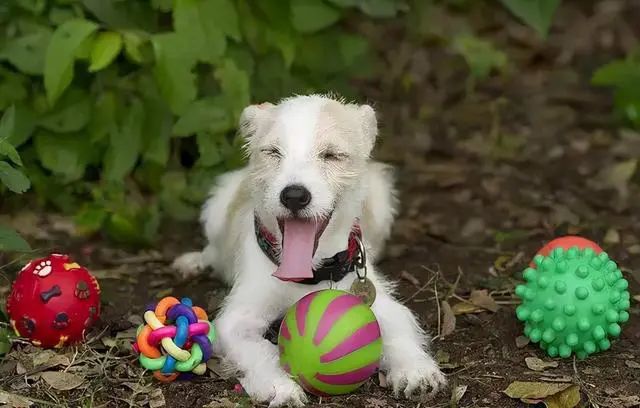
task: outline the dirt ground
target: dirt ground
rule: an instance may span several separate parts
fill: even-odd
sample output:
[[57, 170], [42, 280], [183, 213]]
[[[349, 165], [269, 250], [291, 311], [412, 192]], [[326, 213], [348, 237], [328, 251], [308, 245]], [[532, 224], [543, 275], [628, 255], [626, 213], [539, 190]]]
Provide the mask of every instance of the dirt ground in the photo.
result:
[[[580, 386], [582, 407], [640, 407], [640, 326], [638, 302], [632, 302], [631, 319], [610, 350], [582, 361], [556, 359], [558, 366], [539, 372], [527, 368], [525, 357], [537, 357], [551, 362], [538, 347], [515, 342], [523, 330], [514, 313], [517, 302], [513, 292], [523, 269], [541, 244], [561, 234], [579, 234], [598, 241], [622, 268], [633, 295], [640, 292], [640, 199], [638, 182], [625, 171], [640, 157], [640, 134], [620, 127], [612, 118], [610, 93], [589, 86], [590, 75], [598, 66], [638, 45], [640, 34], [640, 6], [631, 1], [569, 1], [561, 8], [554, 30], [547, 41], [537, 40], [530, 31], [497, 8], [479, 8], [466, 18], [483, 38], [489, 38], [508, 55], [510, 63], [506, 73], [478, 83], [470, 93], [465, 63], [441, 45], [404, 29], [402, 22], [384, 28], [363, 25], [384, 56], [387, 74], [381, 81], [360, 84], [363, 93], [380, 111], [383, 139], [377, 157], [397, 166], [402, 209], [380, 269], [400, 282], [399, 294], [434, 336], [433, 349], [449, 378], [450, 388], [428, 404], [395, 399], [377, 377], [351, 396], [319, 400], [313, 397], [309, 406], [396, 407], [521, 407], [525, 404], [502, 393], [512, 381], [570, 382]], [[157, 385], [138, 368], [127, 344], [148, 300], [169, 294], [188, 296], [212, 313], [224, 295], [222, 284], [205, 276], [182, 282], [168, 266], [175, 254], [201, 246], [203, 240], [194, 225], [165, 225], [158, 249], [133, 253], [113, 248], [98, 239], [87, 241], [60, 232], [72, 229], [62, 218], [26, 213], [20, 216], [39, 224], [41, 251], [66, 251], [91, 268], [102, 284], [103, 318], [88, 347], [63, 350], [70, 362], [55, 369], [80, 373], [88, 381], [69, 391], [58, 391], [42, 382], [40, 372], [53, 369], [33, 362], [41, 352], [21, 343], [0, 365], [0, 390], [29, 397], [35, 406], [104, 407], [155, 406], [182, 408], [252, 406], [246, 397], [234, 391], [236, 380], [220, 378], [215, 372], [189, 382]], [[461, 17], [455, 11], [438, 9], [451, 25], [438, 24], [437, 16], [421, 22], [434, 32], [450, 30]], [[488, 309], [465, 307], [472, 291], [486, 289], [495, 302]], [[454, 319], [442, 311], [445, 302], [459, 312]], [[11, 277], [16, 264], [0, 271]]]

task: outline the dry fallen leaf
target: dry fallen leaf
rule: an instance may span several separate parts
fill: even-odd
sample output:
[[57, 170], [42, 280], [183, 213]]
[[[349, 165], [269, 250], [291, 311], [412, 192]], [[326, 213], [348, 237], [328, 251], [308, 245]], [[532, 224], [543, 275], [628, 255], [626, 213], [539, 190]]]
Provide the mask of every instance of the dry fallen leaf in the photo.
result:
[[465, 385], [460, 385], [458, 386], [457, 386], [452, 390], [451, 401], [452, 406], [457, 406], [457, 405], [464, 396], [469, 386]]
[[70, 360], [66, 355], [58, 354], [50, 350], [46, 350], [40, 353], [39, 353], [34, 356], [32, 361], [34, 366], [45, 366], [51, 368], [58, 366], [67, 366], [71, 364]]
[[498, 306], [493, 298], [491, 297], [486, 289], [481, 290], [472, 290], [470, 297], [470, 302], [475, 305], [483, 308], [488, 310], [492, 312], [497, 312]]
[[609, 229], [608, 229], [603, 239], [604, 243], [609, 244], [619, 244], [620, 242], [620, 233], [615, 229], [611, 228]]
[[511, 398], [523, 399], [543, 399], [569, 388], [573, 384], [567, 383], [555, 383], [533, 382], [514, 381], [503, 392]]
[[528, 368], [534, 371], [543, 371], [547, 368], [555, 368], [559, 366], [558, 362], [554, 361], [547, 362], [540, 359], [536, 357], [526, 357], [525, 362]]
[[577, 406], [580, 402], [580, 387], [577, 385], [572, 385], [572, 386], [564, 390], [545, 399], [544, 402], [547, 408], [573, 408]]
[[0, 390], [0, 403], [2, 407], [15, 408], [26, 408], [30, 407], [34, 404], [26, 398], [19, 395], [14, 394], [10, 393]]
[[604, 167], [596, 177], [595, 181], [600, 183], [602, 186], [616, 189], [618, 193], [622, 198], [626, 198], [628, 195], [628, 187], [629, 181], [636, 171], [638, 162], [638, 159], [632, 159], [621, 162], [614, 163], [607, 167]]
[[62, 372], [46, 371], [41, 375], [45, 382], [53, 388], [57, 390], [69, 390], [74, 389], [80, 386], [84, 381], [82, 377], [66, 372]]
[[447, 336], [453, 333], [455, 329], [456, 325], [456, 320], [455, 316], [451, 307], [447, 301], [441, 301], [442, 318], [441, 337]]
[[386, 401], [385, 401], [381, 399], [370, 397], [365, 400], [365, 405], [366, 407], [377, 408], [382, 408], [389, 407], [389, 406]]
[[453, 305], [452, 308], [454, 315], [459, 315], [484, 312], [485, 310], [484, 308], [477, 306], [468, 302], [460, 302]]
[[149, 398], [149, 407], [152, 408], [160, 408], [165, 406], [166, 404], [162, 391], [160, 388], [156, 388], [150, 393]]
[[217, 398], [212, 401], [203, 407], [204, 408], [235, 408], [237, 404], [233, 402], [227, 398]]
[[609, 406], [619, 406], [622, 408], [629, 408], [636, 407], [640, 406], [640, 396], [635, 395], [631, 396], [615, 398], [610, 398], [604, 402], [611, 403]]
[[523, 348], [527, 346], [530, 342], [530, 340], [528, 337], [524, 336], [517, 336], [515, 340], [517, 349], [518, 348]]
[[627, 367], [635, 369], [640, 369], [640, 363], [637, 362], [632, 360], [626, 360], [625, 363]]

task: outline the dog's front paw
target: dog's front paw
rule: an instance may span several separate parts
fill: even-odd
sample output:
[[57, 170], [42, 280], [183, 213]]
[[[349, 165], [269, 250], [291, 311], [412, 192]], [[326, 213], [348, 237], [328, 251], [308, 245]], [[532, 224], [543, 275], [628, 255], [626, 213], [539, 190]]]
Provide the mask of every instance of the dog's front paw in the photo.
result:
[[249, 381], [246, 377], [242, 383], [243, 387], [250, 397], [256, 401], [261, 402], [269, 402], [269, 407], [302, 407], [307, 401], [307, 397], [303, 389], [294, 381], [288, 377], [282, 376], [270, 381], [264, 377], [257, 381]]
[[421, 400], [433, 398], [439, 391], [445, 387], [447, 382], [446, 378], [439, 368], [436, 362], [429, 356], [425, 356], [416, 361], [407, 361], [403, 364], [395, 366], [391, 366], [387, 375], [387, 380], [392, 386], [396, 397], [402, 391], [405, 397], [409, 399], [419, 398]]
[[302, 407], [307, 401], [307, 397], [303, 389], [296, 383], [292, 380], [287, 378], [287, 381], [283, 381], [274, 385], [275, 393], [273, 398], [270, 403], [269, 407]]
[[172, 264], [172, 267], [177, 270], [181, 274], [183, 278], [188, 278], [199, 275], [203, 269], [202, 252], [189, 252], [183, 254], [176, 258]]

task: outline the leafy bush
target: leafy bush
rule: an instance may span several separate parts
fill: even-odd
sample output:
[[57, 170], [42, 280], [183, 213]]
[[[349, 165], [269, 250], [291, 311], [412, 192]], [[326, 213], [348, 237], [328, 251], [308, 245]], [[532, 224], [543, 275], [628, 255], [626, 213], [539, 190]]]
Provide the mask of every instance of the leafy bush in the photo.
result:
[[[350, 80], [373, 78], [381, 66], [365, 37], [348, 29], [343, 20], [355, 14], [377, 19], [392, 17], [409, 8], [402, 0], [0, 0], [0, 110], [5, 112], [0, 130], [0, 195], [4, 201], [32, 186], [37, 204], [51, 204], [65, 212], [75, 213], [79, 230], [88, 233], [102, 231], [115, 240], [131, 244], [146, 244], [155, 236], [162, 214], [186, 220], [195, 216], [214, 175], [242, 164], [243, 158], [234, 131], [241, 109], [252, 101], [273, 100], [294, 93], [337, 91], [347, 96], [353, 95]], [[617, 111], [640, 128], [640, 58], [633, 56], [604, 66], [593, 78], [593, 84], [614, 87]], [[485, 40], [461, 31], [449, 39], [451, 48], [462, 56], [470, 67], [470, 85], [507, 65], [506, 55]], [[561, 0], [499, 0], [514, 15], [545, 38]], [[11, 231], [0, 226], [0, 249], [25, 249], [27, 244]], [[455, 8], [473, 4], [472, 0], [439, 0]], [[412, 7], [429, 10], [426, 0], [411, 0]]]
[[636, 128], [640, 128], [640, 52], [632, 54], [625, 59], [612, 61], [595, 72], [592, 78], [592, 84], [600, 86], [604, 86], [613, 88], [614, 94], [614, 104], [616, 112], [621, 118], [627, 121]]
[[[145, 244], [155, 235], [161, 212], [179, 218], [193, 217], [207, 190], [212, 176], [244, 161], [233, 132], [242, 108], [252, 101], [272, 100], [292, 93], [336, 90], [350, 96], [349, 80], [370, 78], [378, 64], [365, 37], [344, 28], [340, 22], [351, 14], [363, 13], [375, 19], [395, 16], [405, 5], [397, 0], [11, 0], [0, 4], [0, 74], [0, 111], [15, 105], [13, 130], [1, 140], [19, 148], [40, 204], [52, 204], [64, 211], [77, 213], [78, 227], [87, 233], [103, 230], [113, 238], [131, 244]], [[0, 161], [0, 176], [9, 190], [25, 190], [25, 179], [20, 177], [13, 149], [8, 161]]]
[[[15, 109], [12, 107], [6, 110], [0, 121], [0, 185], [12, 192], [21, 194], [30, 188], [30, 181], [20, 169], [22, 162], [20, 156], [13, 146], [8, 141], [9, 135], [13, 133], [15, 117]], [[10, 228], [0, 225], [0, 252], [7, 251], [26, 251], [30, 249], [28, 243]], [[0, 342], [0, 354], [2, 354]]]

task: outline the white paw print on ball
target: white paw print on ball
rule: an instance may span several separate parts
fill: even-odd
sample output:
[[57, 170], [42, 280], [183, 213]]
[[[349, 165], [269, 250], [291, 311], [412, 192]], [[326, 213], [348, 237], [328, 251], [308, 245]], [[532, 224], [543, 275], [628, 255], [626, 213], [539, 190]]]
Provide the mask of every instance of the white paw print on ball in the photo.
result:
[[34, 274], [35, 274], [41, 277], [44, 277], [48, 275], [52, 272], [51, 261], [47, 260], [48, 261], [42, 261], [35, 267]]

